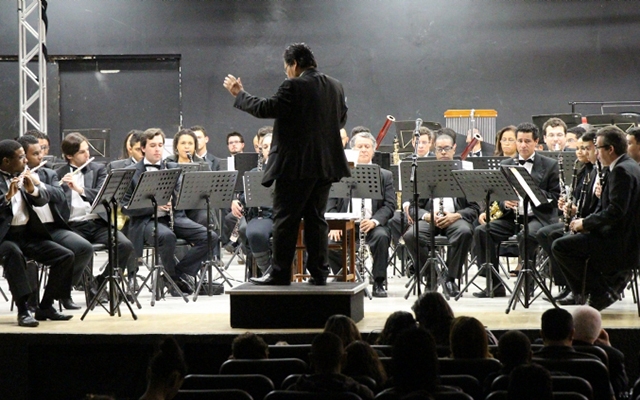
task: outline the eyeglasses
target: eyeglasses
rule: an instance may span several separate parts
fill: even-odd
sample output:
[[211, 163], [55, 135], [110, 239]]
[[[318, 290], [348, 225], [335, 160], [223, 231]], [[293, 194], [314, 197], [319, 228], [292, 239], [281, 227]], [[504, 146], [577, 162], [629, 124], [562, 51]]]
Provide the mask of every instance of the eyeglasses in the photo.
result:
[[437, 147], [435, 148], [436, 152], [448, 152], [452, 150], [454, 148], [451, 146], [447, 146], [443, 147]]
[[502, 143], [513, 143], [517, 140], [513, 138], [503, 138], [499, 141]]
[[608, 148], [612, 145], [604, 145], [600, 146], [596, 146], [596, 149], [599, 149]]

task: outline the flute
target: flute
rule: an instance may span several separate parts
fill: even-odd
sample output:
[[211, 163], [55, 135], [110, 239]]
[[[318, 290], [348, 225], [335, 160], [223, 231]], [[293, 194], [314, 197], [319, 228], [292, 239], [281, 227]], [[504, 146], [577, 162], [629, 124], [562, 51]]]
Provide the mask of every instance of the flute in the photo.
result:
[[75, 171], [71, 172], [71, 175], [76, 175], [85, 167], [95, 159], [95, 157], [92, 157], [88, 159], [82, 166], [78, 167]]
[[18, 184], [18, 187], [21, 188], [23, 187], [23, 182], [25, 174], [29, 171], [32, 173], [36, 171], [47, 163], [47, 161], [42, 161], [40, 164], [32, 169], [29, 169], [28, 165], [26, 166], [24, 171], [18, 176], [15, 178]]

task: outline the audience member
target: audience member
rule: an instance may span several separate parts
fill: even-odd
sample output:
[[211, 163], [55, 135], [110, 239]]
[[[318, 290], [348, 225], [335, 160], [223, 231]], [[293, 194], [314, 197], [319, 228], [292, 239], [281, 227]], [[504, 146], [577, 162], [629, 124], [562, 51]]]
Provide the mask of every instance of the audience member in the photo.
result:
[[375, 381], [377, 388], [383, 388], [387, 380], [387, 376], [384, 367], [381, 362], [377, 353], [367, 342], [361, 341], [354, 341], [345, 348], [346, 358], [345, 362], [342, 368], [342, 373], [355, 379], [363, 376], [371, 378]]
[[558, 308], [553, 308], [544, 312], [541, 318], [541, 333], [544, 347], [533, 354], [533, 358], [554, 359], [594, 359], [600, 361], [597, 356], [586, 353], [578, 352], [572, 347], [572, 343], [574, 332], [574, 327], [572, 315], [564, 309]]
[[412, 314], [405, 311], [396, 311], [389, 316], [381, 333], [377, 339], [376, 343], [382, 345], [393, 345], [400, 333], [409, 328], [416, 327], [417, 323]]
[[159, 349], [150, 361], [147, 372], [147, 389], [139, 400], [166, 400], [173, 399], [182, 385], [187, 369], [183, 354], [175, 339], [168, 337], [160, 344]]
[[451, 326], [450, 339], [451, 357], [455, 359], [469, 359], [492, 358], [488, 345], [487, 333], [485, 328], [480, 321], [473, 317], [463, 316], [454, 319]]
[[440, 293], [431, 291], [427, 291], [416, 300], [412, 307], [416, 319], [420, 327], [429, 332], [434, 338], [436, 345], [441, 346], [449, 346], [451, 324], [454, 319], [454, 314], [448, 303]]
[[493, 382], [495, 378], [501, 375], [508, 375], [518, 366], [530, 363], [532, 355], [530, 339], [523, 333], [517, 330], [511, 330], [504, 333], [500, 338], [498, 344], [498, 359], [502, 364], [502, 368], [498, 371], [489, 374], [485, 380], [483, 385], [485, 394], [489, 393]]
[[510, 375], [507, 399], [510, 400], [553, 400], [551, 375], [549, 371], [540, 365], [534, 364], [517, 366]]
[[232, 353], [229, 359], [267, 359], [269, 354], [268, 346], [264, 340], [259, 336], [251, 332], [247, 332], [240, 335], [235, 338], [232, 343]]
[[350, 392], [354, 393], [364, 400], [373, 399], [374, 395], [370, 389], [347, 376], [340, 373], [345, 354], [342, 340], [336, 335], [330, 332], [325, 331], [317, 336], [312, 343], [310, 358], [314, 373], [310, 375], [302, 375], [295, 384], [290, 387], [288, 390], [326, 393], [345, 392]]
[[329, 317], [325, 325], [324, 330], [326, 332], [330, 332], [338, 336], [342, 341], [344, 347], [357, 340], [362, 340], [361, 335], [354, 321], [350, 318], [344, 315], [337, 314]]

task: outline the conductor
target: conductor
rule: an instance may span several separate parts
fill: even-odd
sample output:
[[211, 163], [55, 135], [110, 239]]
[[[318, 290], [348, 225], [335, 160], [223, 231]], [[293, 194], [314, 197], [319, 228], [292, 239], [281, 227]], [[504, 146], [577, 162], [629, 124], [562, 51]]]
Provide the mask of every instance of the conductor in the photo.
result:
[[275, 183], [273, 203], [273, 259], [272, 272], [250, 280], [256, 285], [289, 285], [291, 280], [291, 265], [293, 261], [299, 223], [304, 218], [304, 239], [308, 253], [307, 269], [311, 276], [308, 283], [325, 286], [329, 268], [327, 256], [328, 228], [324, 215], [331, 184], [350, 174], [339, 131], [346, 124], [347, 108], [342, 85], [336, 80], [318, 71], [314, 56], [310, 48], [304, 43], [293, 43], [286, 48], [284, 54], [284, 70], [287, 78], [271, 98], [260, 98], [245, 92], [240, 79], [228, 74], [224, 81], [224, 87], [236, 98], [233, 106], [258, 118], [275, 118], [271, 149], [262, 184], [268, 187]]

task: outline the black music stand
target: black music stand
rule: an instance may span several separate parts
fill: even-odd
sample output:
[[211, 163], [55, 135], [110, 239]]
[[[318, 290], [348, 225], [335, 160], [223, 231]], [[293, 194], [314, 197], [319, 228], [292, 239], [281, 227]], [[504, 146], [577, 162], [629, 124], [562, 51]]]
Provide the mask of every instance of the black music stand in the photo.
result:
[[[537, 206], [548, 203], [547, 199], [524, 166], [514, 165], [500, 167], [512, 186], [523, 199], [524, 225], [524, 237], [523, 266], [519, 274], [506, 310], [507, 315], [513, 306], [514, 311], [516, 305], [515, 300], [518, 299], [526, 309], [536, 298], [530, 299], [529, 287], [531, 277], [542, 290], [554, 307], [557, 307], [556, 302], [535, 267], [529, 265], [528, 256], [527, 245], [529, 229], [528, 224], [528, 208], [530, 202]], [[523, 290], [524, 296], [524, 303], [520, 298], [520, 290]]]
[[[108, 275], [97, 290], [97, 294], [91, 300], [81, 318], [83, 320], [89, 311], [93, 309], [104, 292], [108, 291], [109, 304], [108, 309], [103, 305], [102, 306], [109, 314], [110, 316], [114, 316], [116, 312], [121, 316], [120, 308], [119, 306], [122, 301], [126, 304], [130, 311], [134, 320], [138, 319], [127, 299], [123, 288], [118, 284], [118, 280], [124, 284], [128, 285], [117, 262], [118, 262], [117, 247], [118, 243], [117, 234], [117, 206], [130, 182], [136, 170], [119, 169], [110, 171], [93, 203], [91, 211], [93, 213], [101, 204], [105, 209], [107, 214], [108, 232], [107, 240], [108, 260]], [[142, 307], [134, 295], [134, 299], [138, 307]], [[127, 291], [132, 292], [130, 286]]]
[[[474, 170], [483, 170], [487, 169], [492, 170], [500, 169], [500, 166], [503, 161], [509, 158], [505, 156], [484, 156], [482, 157], [469, 157], [468, 161], [472, 162]], [[481, 199], [484, 200], [484, 197]]]
[[[439, 285], [444, 286], [444, 271], [447, 265], [442, 265], [442, 269], [437, 267], [439, 261], [436, 254], [435, 237], [435, 212], [433, 207], [435, 198], [464, 197], [464, 193], [452, 175], [452, 171], [461, 168], [461, 161], [416, 161], [414, 189], [414, 193], [428, 193], [432, 204], [430, 211], [430, 250], [431, 256], [422, 264], [418, 255], [414, 268], [416, 273], [406, 285], [409, 289], [405, 296], [405, 300], [417, 288], [418, 296], [420, 292], [420, 277], [430, 265], [431, 282], [429, 290], [435, 291]], [[410, 180], [412, 175], [413, 163], [401, 162], [401, 173], [403, 178], [402, 187], [405, 188], [411, 186]], [[420, 250], [418, 222], [419, 195], [414, 202], [414, 232], [417, 244], [417, 253], [419, 256]], [[447, 290], [443, 290], [447, 298]]]
[[151, 306], [154, 306], [156, 300], [162, 297], [163, 286], [158, 285], [162, 277], [168, 281], [170, 286], [179, 293], [185, 302], [189, 301], [186, 296], [167, 273], [160, 261], [158, 237], [158, 205], [165, 205], [171, 200], [173, 193], [181, 173], [181, 168], [153, 171], [147, 171], [141, 174], [140, 179], [132, 194], [131, 199], [125, 207], [130, 210], [135, 209], [149, 208], [149, 201], [153, 207], [154, 239], [154, 261], [149, 273], [141, 285], [137, 295], [140, 293], [150, 279], [152, 283], [152, 293]]
[[176, 209], [206, 209], [208, 222], [207, 234], [208, 248], [208, 259], [202, 263], [200, 280], [196, 286], [193, 301], [196, 301], [206, 273], [208, 280], [208, 286], [207, 291], [208, 295], [213, 295], [213, 267], [217, 270], [224, 283], [234, 287], [225, 273], [224, 265], [214, 256], [211, 220], [211, 208], [221, 208], [230, 203], [232, 199], [236, 181], [237, 171], [198, 171], [185, 173], [183, 177]]
[[565, 183], [571, 183], [573, 178], [573, 167], [577, 158], [576, 151], [536, 151], [536, 153], [553, 159], [558, 161], [558, 156], [561, 155], [563, 160], [564, 180]]
[[492, 298], [493, 296], [494, 288], [492, 276], [495, 275], [503, 286], [511, 292], [511, 290], [500, 276], [490, 257], [491, 252], [489, 239], [491, 222], [490, 213], [490, 207], [491, 201], [498, 201], [513, 200], [517, 198], [517, 194], [514, 190], [501, 169], [495, 170], [487, 169], [485, 170], [466, 170], [452, 171], [453, 177], [459, 184], [463, 190], [467, 199], [480, 202], [484, 200], [488, 206], [485, 207], [487, 239], [485, 249], [486, 259], [484, 264], [479, 267], [475, 275], [467, 282], [465, 287], [461, 289], [455, 300], [457, 301], [468, 288], [474, 283], [475, 279], [484, 272], [486, 279], [486, 290]]

